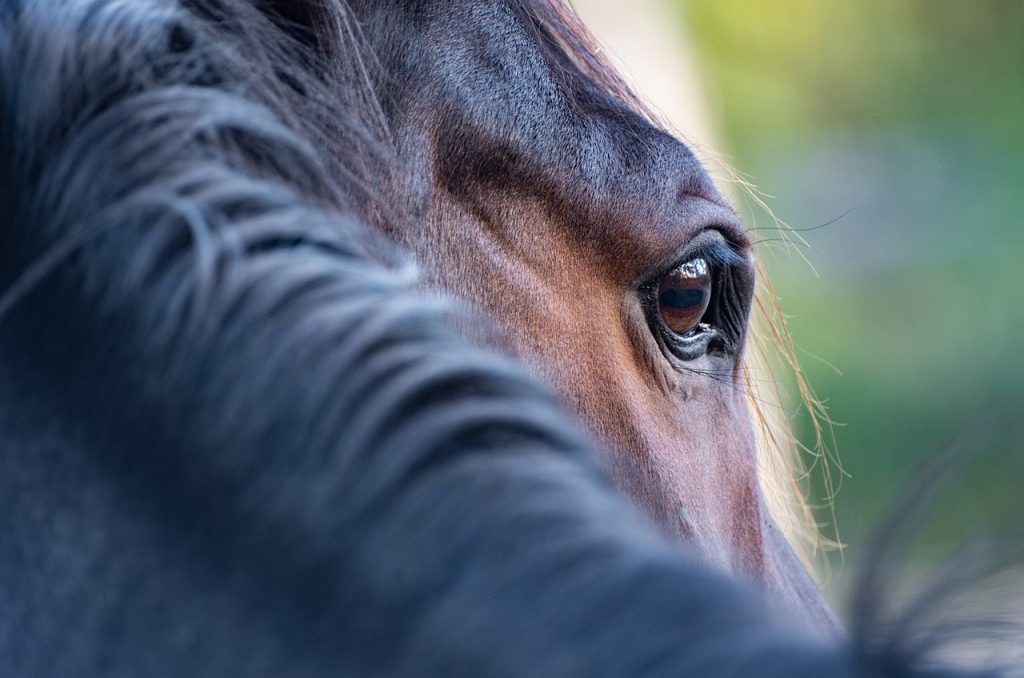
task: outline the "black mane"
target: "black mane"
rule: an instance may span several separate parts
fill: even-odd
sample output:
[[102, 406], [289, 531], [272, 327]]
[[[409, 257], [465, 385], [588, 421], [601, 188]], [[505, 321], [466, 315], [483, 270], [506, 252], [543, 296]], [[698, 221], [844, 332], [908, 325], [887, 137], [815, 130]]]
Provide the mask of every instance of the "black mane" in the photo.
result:
[[[343, 4], [193, 0], [173, 2], [24, 0], [0, 5], [0, 288], [0, 673], [13, 676], [98, 675], [550, 675], [566, 676], [717, 675], [875, 675], [870, 645], [855, 652], [808, 638], [765, 615], [753, 591], [706, 571], [653, 533], [614, 493], [590, 457], [591, 444], [550, 396], [510, 363], [468, 345], [448, 327], [454, 309], [415, 293], [416, 274], [362, 224], [410, 218], [394, 193], [397, 173], [373, 87], [373, 60]], [[900, 658], [883, 675], [911, 675], [913, 657]]]

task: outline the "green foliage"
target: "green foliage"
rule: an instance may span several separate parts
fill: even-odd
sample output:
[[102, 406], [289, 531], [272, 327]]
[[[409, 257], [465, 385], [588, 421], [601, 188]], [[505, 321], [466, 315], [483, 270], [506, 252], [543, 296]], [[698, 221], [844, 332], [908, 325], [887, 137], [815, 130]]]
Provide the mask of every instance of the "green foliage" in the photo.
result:
[[977, 134], [1002, 140], [1010, 136], [1018, 144], [1024, 137], [1024, 77], [1024, 3], [1017, 0], [805, 0], [675, 0], [685, 12], [707, 66], [708, 83], [730, 139], [741, 148], [764, 139], [767, 130], [776, 137], [903, 126], [942, 128], [952, 133]]

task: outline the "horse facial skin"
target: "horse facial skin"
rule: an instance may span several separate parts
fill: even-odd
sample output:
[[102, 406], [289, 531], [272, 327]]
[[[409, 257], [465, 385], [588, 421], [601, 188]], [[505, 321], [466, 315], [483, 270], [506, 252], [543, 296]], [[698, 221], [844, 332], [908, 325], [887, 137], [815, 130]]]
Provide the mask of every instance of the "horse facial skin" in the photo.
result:
[[[378, 85], [397, 148], [410, 170], [402, 194], [420, 197], [415, 228], [391, 234], [414, 252], [432, 283], [474, 303], [503, 331], [502, 346], [519, 355], [586, 422], [607, 451], [604, 460], [616, 483], [667, 531], [698, 550], [703, 559], [723, 570], [757, 579], [820, 627], [835, 628], [830, 611], [769, 515], [759, 488], [754, 435], [739, 372], [753, 285], [750, 244], [737, 219], [691, 151], [581, 71], [551, 33], [550, 16], [538, 13], [545, 4], [498, 0], [408, 3], [377, 0], [354, 4], [371, 43], [385, 64]], [[732, 319], [732, 337], [724, 349], [702, 351], [685, 361], [671, 354], [645, 310], [645, 286], [661, 270], [683, 262], [694, 242], [715, 233], [741, 260], [715, 283], [730, 289], [719, 299], [720, 313]]]
[[[855, 640], [817, 638], [768, 616], [756, 591], [690, 557], [635, 515], [596, 465], [592, 447], [552, 396], [510, 362], [469, 344], [451, 329], [451, 311], [415, 291], [407, 268], [380, 263], [402, 258], [366, 228], [389, 218], [387, 204], [366, 205], [396, 177], [381, 149], [363, 79], [345, 80], [345, 67], [359, 73], [360, 44], [341, 41], [316, 53], [291, 40], [321, 35], [301, 20], [344, 28], [344, 6], [271, 4], [238, 0], [136, 1], [107, 0], [10, 0], [0, 5], [0, 317], [0, 674], [6, 676], [580, 676], [926, 676], [914, 628], [855, 628]], [[709, 193], [698, 211], [742, 249], [743, 241]], [[425, 190], [421, 206], [429, 216], [443, 203]]]

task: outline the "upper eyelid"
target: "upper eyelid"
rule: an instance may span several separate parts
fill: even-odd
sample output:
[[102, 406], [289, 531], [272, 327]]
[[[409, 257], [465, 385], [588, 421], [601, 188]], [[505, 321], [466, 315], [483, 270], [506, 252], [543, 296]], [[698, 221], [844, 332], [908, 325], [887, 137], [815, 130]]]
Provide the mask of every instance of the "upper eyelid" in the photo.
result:
[[722, 241], [711, 246], [700, 250], [694, 254], [693, 258], [697, 256], [703, 256], [709, 263], [714, 264], [730, 266], [741, 266], [747, 263], [747, 259], [738, 253], [728, 242]]
[[709, 228], [702, 231], [682, 245], [651, 270], [647, 272], [639, 283], [638, 288], [644, 288], [656, 283], [662, 277], [678, 266], [697, 257], [704, 257], [710, 264], [730, 267], [747, 265], [749, 259], [735, 250], [736, 246], [728, 240], [726, 234], [714, 228]]

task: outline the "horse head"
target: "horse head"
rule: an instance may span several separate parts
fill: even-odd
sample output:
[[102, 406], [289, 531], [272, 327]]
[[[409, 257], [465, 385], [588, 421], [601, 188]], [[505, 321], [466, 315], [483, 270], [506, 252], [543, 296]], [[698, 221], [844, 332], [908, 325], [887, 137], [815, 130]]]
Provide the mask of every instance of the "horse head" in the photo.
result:
[[176, 5], [110, 0], [13, 0], [0, 8], [0, 197], [8, 222], [0, 235], [0, 513], [10, 519], [0, 534], [0, 670], [6, 675], [392, 675], [396, 676], [939, 675], [928, 647], [949, 645], [945, 627], [920, 626], [934, 588], [889, 624], [882, 566], [866, 577], [850, 641], [818, 638], [771, 619], [751, 588], [698, 562], [628, 509], [596, 465], [593, 447], [552, 396], [517, 365], [455, 335], [448, 315], [399, 268], [373, 259], [402, 256], [365, 227], [373, 224], [414, 254], [430, 285], [466, 297], [491, 318], [461, 329], [516, 354], [558, 390], [603, 443], [605, 467], [636, 503], [721, 570], [753, 577], [827, 627], [833, 619], [764, 509], [741, 374], [753, 281], [749, 241], [691, 152], [654, 124], [597, 60], [567, 10], [538, 0], [308, 1], [182, 0]]
[[582, 418], [606, 449], [606, 466], [619, 486], [667, 531], [696, 547], [706, 560], [725, 570], [759, 579], [822, 623], [831, 624], [831, 614], [769, 514], [759, 484], [756, 445], [742, 377], [745, 341], [754, 283], [751, 244], [735, 215], [691, 149], [660, 127], [597, 56], [573, 12], [557, 0], [398, 1], [351, 2], [357, 25], [378, 61], [366, 69], [390, 138], [404, 166], [396, 191], [410, 202], [408, 225], [388, 233], [412, 252], [432, 284], [473, 303], [500, 329], [500, 338], [478, 336], [518, 355]]

